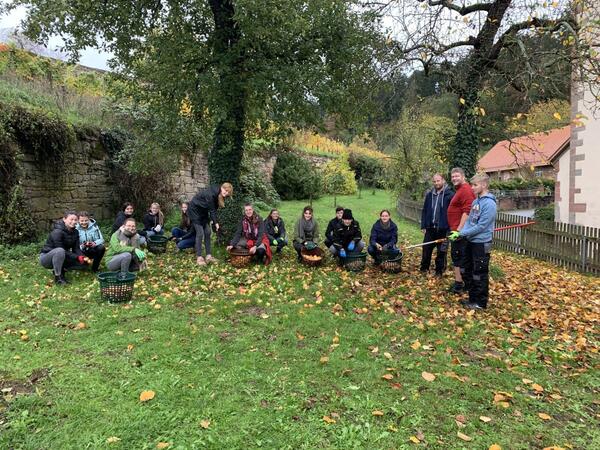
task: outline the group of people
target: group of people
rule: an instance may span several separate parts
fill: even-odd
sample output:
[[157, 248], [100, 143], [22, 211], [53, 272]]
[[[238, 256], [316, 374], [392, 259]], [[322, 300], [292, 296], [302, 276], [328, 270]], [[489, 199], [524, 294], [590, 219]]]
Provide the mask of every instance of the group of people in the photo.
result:
[[[458, 294], [469, 292], [469, 299], [462, 303], [473, 310], [487, 307], [489, 262], [496, 211], [496, 200], [489, 190], [489, 178], [485, 175], [477, 175], [471, 179], [471, 185], [467, 184], [463, 169], [457, 168], [451, 170], [452, 190], [446, 183], [441, 173], [433, 176], [433, 187], [426, 194], [421, 220], [424, 242], [435, 242], [423, 246], [420, 271], [429, 272], [433, 253], [436, 248], [435, 274], [441, 277], [446, 269], [448, 245], [450, 240], [455, 280], [451, 290]], [[107, 249], [100, 228], [87, 212], [66, 211], [62, 219], [57, 222], [49, 235], [40, 255], [40, 265], [53, 270], [56, 284], [66, 284], [65, 269], [74, 270], [86, 268], [91, 264], [92, 271], [98, 271], [102, 258], [106, 256], [108, 270], [125, 272], [141, 270], [145, 265], [146, 254], [143, 248], [150, 237], [164, 234], [164, 216], [158, 203], [152, 203], [143, 220], [143, 229], [137, 230], [133, 205], [125, 202], [112, 227], [112, 233]], [[377, 221], [372, 225], [368, 247], [364, 241], [359, 222], [354, 219], [352, 210], [337, 207], [333, 218], [328, 223], [323, 242], [331, 255], [342, 260], [350, 255], [363, 252], [365, 247], [376, 265], [382, 262], [384, 255], [394, 257], [400, 253], [398, 246], [398, 227], [392, 220], [389, 210], [382, 210]], [[203, 189], [189, 202], [182, 203], [180, 225], [172, 229], [170, 239], [174, 240], [178, 249], [195, 248], [197, 265], [203, 266], [217, 261], [212, 255], [211, 233], [220, 229], [216, 210], [224, 206], [226, 198], [233, 195], [233, 187], [229, 182]], [[261, 263], [269, 264], [273, 257], [273, 251], [280, 253], [289, 242], [284, 221], [277, 209], [273, 209], [264, 221], [250, 204], [245, 204], [243, 215], [226, 250], [243, 249]], [[304, 249], [311, 251], [320, 245], [319, 227], [312, 208], [306, 205], [295, 225], [293, 236], [293, 246], [300, 261]]]
[[453, 189], [449, 187], [441, 174], [435, 174], [432, 179], [433, 187], [426, 193], [421, 220], [421, 228], [424, 235], [424, 242], [434, 242], [423, 247], [420, 269], [423, 273], [429, 272], [434, 249], [436, 250], [435, 267], [435, 274], [441, 277], [446, 269], [447, 254], [449, 241], [455, 281], [450, 290], [457, 295], [468, 291], [469, 298], [461, 303], [466, 307], [472, 309], [486, 309], [489, 293], [489, 263], [497, 208], [495, 196], [489, 192], [489, 177], [484, 174], [478, 174], [471, 178], [471, 185], [466, 181], [464, 170], [460, 168], [455, 168], [450, 171]]

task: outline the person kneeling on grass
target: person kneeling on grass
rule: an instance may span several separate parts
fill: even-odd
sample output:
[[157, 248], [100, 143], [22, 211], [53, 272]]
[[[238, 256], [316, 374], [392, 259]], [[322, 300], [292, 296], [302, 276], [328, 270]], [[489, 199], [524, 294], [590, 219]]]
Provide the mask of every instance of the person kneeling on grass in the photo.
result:
[[359, 253], [365, 248], [365, 243], [362, 239], [362, 235], [359, 223], [354, 219], [351, 209], [344, 209], [342, 217], [342, 223], [335, 228], [333, 235], [333, 243], [329, 248], [332, 255], [340, 258], [344, 258], [347, 256], [347, 252], [354, 252]]
[[74, 270], [83, 269], [87, 266], [84, 255], [80, 247], [79, 233], [76, 228], [78, 217], [76, 211], [66, 211], [61, 219], [56, 222], [53, 229], [50, 233], [41, 251], [40, 258], [40, 263], [44, 268], [53, 269], [54, 277], [56, 285], [64, 285], [68, 283], [65, 277], [65, 270], [70, 269]]
[[468, 289], [469, 299], [460, 303], [470, 309], [483, 309], [487, 307], [489, 292], [489, 265], [497, 207], [494, 195], [489, 192], [489, 176], [485, 174], [477, 174], [471, 180], [473, 191], [477, 197], [472, 204], [468, 218], [463, 228], [459, 231], [453, 231], [448, 238], [452, 241], [462, 239], [466, 240], [464, 265], [461, 269], [461, 274]]
[[316, 248], [319, 235], [319, 229], [318, 224], [313, 215], [313, 209], [309, 206], [305, 206], [302, 215], [296, 223], [294, 240], [293, 245], [298, 255], [298, 261], [302, 260], [301, 252], [303, 248], [310, 250]]
[[264, 223], [260, 217], [253, 209], [252, 204], [246, 204], [244, 208], [244, 215], [238, 226], [236, 231], [227, 249], [229, 251], [235, 247], [248, 249], [250, 254], [254, 255], [255, 259], [267, 265], [271, 262], [272, 256], [268, 237], [265, 232]]
[[79, 213], [79, 222], [76, 227], [79, 234], [80, 247], [84, 255], [93, 260], [93, 263], [91, 268], [93, 272], [97, 272], [106, 250], [104, 244], [104, 239], [100, 229], [95, 221], [90, 218], [90, 213], [83, 211]]
[[151, 204], [150, 208], [144, 216], [143, 219], [144, 228], [143, 233], [139, 234], [144, 234], [148, 238], [154, 235], [163, 235], [164, 233], [163, 227], [164, 223], [164, 215], [160, 209], [160, 204], [155, 202]]
[[181, 251], [190, 248], [194, 248], [195, 244], [196, 234], [195, 228], [192, 224], [190, 219], [187, 214], [188, 206], [188, 202], [183, 202], [181, 205], [181, 219], [179, 227], [172, 228], [171, 233], [171, 239], [175, 240], [177, 249]]
[[265, 231], [269, 239], [271, 245], [276, 247], [276, 253], [280, 253], [282, 251], [283, 247], [287, 245], [287, 240], [285, 226], [284, 221], [280, 217], [279, 211], [276, 209], [272, 209], [269, 215], [265, 221]]
[[122, 226], [111, 237], [109, 247], [107, 253], [108, 262], [107, 267], [109, 271], [131, 272], [141, 270], [146, 267], [145, 260], [146, 256], [145, 252], [140, 249], [140, 236], [137, 232], [135, 219], [129, 217]]
[[384, 251], [396, 256], [399, 252], [396, 246], [398, 238], [398, 230], [396, 224], [391, 220], [391, 216], [389, 210], [382, 210], [380, 214], [380, 219], [372, 226], [369, 245], [368, 252], [373, 258], [377, 266], [382, 262], [382, 256]]

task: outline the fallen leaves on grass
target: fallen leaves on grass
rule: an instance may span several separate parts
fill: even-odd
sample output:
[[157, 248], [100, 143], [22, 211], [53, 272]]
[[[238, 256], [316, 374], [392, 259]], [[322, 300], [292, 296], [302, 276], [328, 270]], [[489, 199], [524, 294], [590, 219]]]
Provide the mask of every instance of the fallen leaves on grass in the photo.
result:
[[155, 392], [151, 390], [145, 390], [140, 393], [139, 400], [142, 402], [146, 402], [153, 399], [155, 396]]
[[372, 410], [372, 415], [375, 416], [383, 416], [384, 414], [385, 413], [379, 410], [374, 410], [373, 412]]
[[158, 442], [156, 446], [157, 449], [164, 449], [169, 447], [170, 445], [170, 443], [166, 442]]
[[457, 435], [460, 439], [469, 442], [467, 441], [472, 441], [472, 438], [469, 436], [459, 431], [458, 433], [457, 431]]
[[492, 444], [489, 448], [488, 450], [502, 450], [500, 445], [496, 444]]
[[211, 422], [211, 421], [207, 419], [202, 419], [199, 424], [201, 428], [205, 429], [209, 429]]
[[489, 417], [485, 416], [481, 416], [480, 415], [479, 420], [485, 423], [487, 423], [491, 421], [492, 419]]
[[106, 439], [106, 443], [111, 444], [120, 442], [121, 440], [120, 438], [115, 436], [112, 436]]
[[541, 419], [545, 421], [550, 420], [553, 418], [549, 415], [545, 413], [538, 413], [538, 415]]
[[337, 421], [329, 416], [325, 415], [324, 417], [323, 415], [323, 421], [324, 421], [328, 424], [335, 424], [336, 422]]
[[425, 371], [423, 371], [421, 375], [422, 375], [422, 378], [429, 382], [431, 382], [435, 380], [436, 378], [437, 377], [433, 374]]

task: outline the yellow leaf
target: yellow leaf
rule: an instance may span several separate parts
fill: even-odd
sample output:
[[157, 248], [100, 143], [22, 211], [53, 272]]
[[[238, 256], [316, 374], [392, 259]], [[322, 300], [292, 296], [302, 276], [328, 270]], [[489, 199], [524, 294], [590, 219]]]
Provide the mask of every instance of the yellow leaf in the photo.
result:
[[465, 105], [466, 102], [464, 98], [460, 98], [459, 101], [462, 105]]
[[490, 417], [484, 416], [480, 416], [479, 418], [482, 422], [487, 423], [491, 421], [492, 419]]
[[544, 388], [540, 385], [536, 383], [533, 383], [531, 387], [537, 392], [543, 392], [544, 390]]
[[412, 436], [408, 439], [412, 442], [419, 445], [420, 441], [416, 436]]
[[170, 443], [166, 442], [159, 442], [156, 446], [157, 449], [164, 449], [169, 447], [170, 445]]
[[426, 381], [431, 382], [435, 380], [436, 378], [434, 374], [424, 371], [423, 371], [421, 375]]
[[486, 113], [485, 109], [480, 107], [479, 110], [481, 115], [484, 116], [486, 115]]
[[384, 357], [386, 357], [386, 358], [391, 360], [392, 359], [392, 355], [388, 352], [384, 352]]
[[539, 413], [538, 416], [543, 420], [551, 420], [552, 418], [551, 416], [545, 413]]
[[553, 117], [557, 120], [562, 120], [562, 115], [561, 117], [560, 113], [556, 112], [553, 115]]
[[385, 373], [387, 374], [382, 375], [382, 378], [387, 380], [391, 380], [395, 377], [391, 374], [389, 373]]
[[77, 330], [85, 329], [86, 328], [86, 324], [83, 322], [79, 322], [75, 327], [76, 331]]
[[211, 421], [207, 419], [204, 419], [200, 421], [200, 426], [204, 429], [208, 429], [210, 427]]
[[322, 356], [320, 359], [320, 363], [323, 364], [327, 364], [329, 360], [330, 359], [326, 356]]
[[146, 391], [142, 391], [139, 398], [141, 402], [145, 402], [151, 400], [155, 397], [155, 392], [151, 390], [144, 390]]
[[328, 416], [323, 416], [323, 419], [326, 423], [331, 424], [335, 424], [336, 422], [336, 420]]
[[115, 443], [117, 443], [122, 440], [120, 438], [115, 436], [112, 436], [106, 439], [106, 443], [110, 444]]
[[500, 445], [496, 444], [492, 444], [489, 448], [488, 450], [502, 450]]
[[128, 344], [127, 349], [128, 352], [131, 352], [133, 350], [134, 346], [133, 344]]
[[411, 348], [414, 350], [418, 350], [421, 346], [421, 345], [418, 339], [411, 344]]
[[374, 410], [373, 412], [372, 410], [372, 415], [375, 416], [382, 416], [385, 414], [382, 411], [378, 410]]
[[523, 378], [522, 381], [524, 384], [529, 384], [533, 383], [533, 381], [525, 378]]
[[467, 435], [460, 432], [457, 432], [457, 436], [461, 439], [465, 441], [471, 441], [472, 439], [471, 437]]

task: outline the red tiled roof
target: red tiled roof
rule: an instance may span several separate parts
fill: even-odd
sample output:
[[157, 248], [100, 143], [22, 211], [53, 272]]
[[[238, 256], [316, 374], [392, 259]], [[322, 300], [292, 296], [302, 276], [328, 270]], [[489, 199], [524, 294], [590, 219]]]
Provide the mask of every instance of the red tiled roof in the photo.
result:
[[478, 160], [478, 169], [487, 172], [492, 172], [513, 169], [524, 166], [543, 166], [550, 165], [552, 160], [565, 146], [569, 144], [570, 136], [570, 126], [566, 126], [561, 128], [519, 137], [508, 140], [500, 141], [495, 145], [482, 157]]

